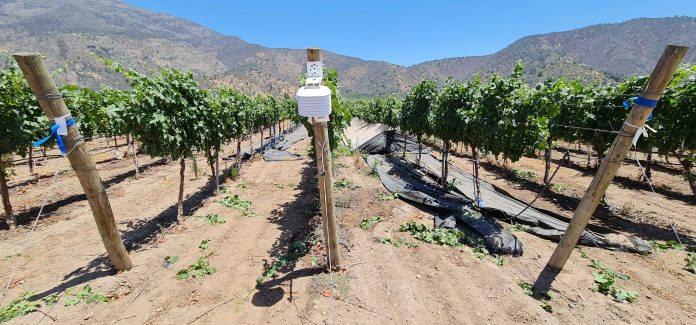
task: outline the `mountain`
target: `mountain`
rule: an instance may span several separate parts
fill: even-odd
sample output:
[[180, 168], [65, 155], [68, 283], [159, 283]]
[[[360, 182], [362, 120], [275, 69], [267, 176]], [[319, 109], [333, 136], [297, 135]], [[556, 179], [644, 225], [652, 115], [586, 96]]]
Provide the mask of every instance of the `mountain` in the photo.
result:
[[[140, 9], [116, 0], [3, 0], [0, 4], [0, 52], [37, 51], [45, 55], [50, 69], [62, 69], [56, 77], [59, 83], [73, 83], [93, 87], [103, 84], [123, 86], [123, 79], [104, 67], [91, 53], [111, 58], [144, 72], [151, 72], [162, 66], [193, 71], [205, 86], [229, 84], [251, 93], [293, 94], [298, 85], [297, 78], [304, 70], [306, 55], [304, 49], [271, 48], [249, 43], [237, 37], [223, 35], [186, 19]], [[343, 94], [350, 96], [371, 96], [404, 93], [421, 78], [435, 78], [442, 81], [450, 77], [465, 79], [476, 73], [486, 76], [493, 72], [509, 73], [517, 60], [522, 60], [527, 67], [525, 76], [530, 83], [553, 77], [566, 76], [589, 82], [603, 82], [617, 80], [634, 73], [649, 73], [666, 44], [690, 45], [693, 49], [684, 62], [696, 63], [696, 17], [674, 17], [654, 19], [636, 19], [622, 23], [596, 25], [569, 31], [525, 37], [494, 54], [484, 56], [452, 58], [426, 62], [408, 67], [377, 61], [370, 61], [324, 51], [326, 65], [338, 69]]]

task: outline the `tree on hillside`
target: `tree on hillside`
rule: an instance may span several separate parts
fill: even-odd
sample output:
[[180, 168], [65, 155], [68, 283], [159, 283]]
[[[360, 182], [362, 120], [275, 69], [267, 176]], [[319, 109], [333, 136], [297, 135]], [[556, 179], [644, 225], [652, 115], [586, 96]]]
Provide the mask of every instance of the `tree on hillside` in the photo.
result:
[[667, 90], [654, 111], [652, 120], [649, 124], [658, 132], [652, 133], [648, 139], [642, 137], [639, 141], [651, 141], [652, 145], [657, 146], [659, 154], [666, 156], [672, 154], [677, 158], [682, 166], [684, 180], [688, 182], [693, 195], [696, 199], [696, 175], [693, 171], [696, 165], [696, 65], [688, 69], [680, 69], [676, 74]]
[[[332, 111], [329, 117], [328, 128], [329, 140], [330, 148], [333, 150], [338, 146], [339, 142], [345, 135], [345, 131], [349, 125], [352, 118], [352, 116], [348, 108], [344, 104], [342, 99], [340, 96], [338, 74], [336, 69], [330, 69], [324, 68], [323, 73], [324, 77], [323, 78], [324, 83], [331, 91], [331, 101]], [[302, 120], [303, 124], [308, 131], [309, 136], [313, 139], [314, 133], [311, 123], [306, 118]]]
[[437, 87], [435, 81], [426, 79], [419, 83], [412, 89], [403, 102], [401, 110], [400, 125], [402, 132], [406, 133], [410, 133], [416, 136], [419, 146], [419, 152], [416, 164], [420, 165], [420, 161], [422, 148], [422, 139], [424, 135], [428, 135], [432, 133], [429, 121], [430, 111], [435, 104], [437, 97]]
[[222, 129], [223, 138], [229, 140], [236, 139], [236, 154], [235, 165], [233, 175], [238, 176], [241, 166], [241, 142], [242, 138], [252, 123], [250, 117], [250, 113], [253, 108], [251, 100], [244, 94], [232, 88], [222, 88], [217, 91], [215, 98], [220, 108], [219, 113], [225, 115], [224, 119], [229, 119], [229, 123], [235, 123], [232, 125], [228, 125]]
[[202, 150], [209, 136], [207, 127], [206, 118], [210, 118], [207, 93], [199, 88], [192, 73], [166, 69], [162, 69], [158, 75], [151, 77], [140, 74], [132, 69], [127, 69], [111, 60], [103, 59], [106, 64], [117, 72], [123, 75], [132, 88], [133, 94], [129, 100], [129, 109], [125, 111], [123, 116], [127, 129], [141, 144], [142, 150], [149, 155], [155, 157], [164, 157], [169, 156], [180, 161], [180, 179], [177, 206], [177, 221], [182, 222], [184, 213], [183, 206], [185, 159], [192, 156], [196, 150]]
[[27, 147], [31, 151], [31, 142], [45, 135], [48, 120], [43, 114], [35, 98], [27, 84], [21, 72], [14, 63], [8, 62], [4, 69], [0, 70], [0, 131], [3, 135], [0, 139], [0, 189], [6, 221], [10, 227], [16, 227], [16, 220], [10, 200], [9, 189], [7, 183], [13, 171], [9, 162], [11, 156], [14, 152], [24, 158]]

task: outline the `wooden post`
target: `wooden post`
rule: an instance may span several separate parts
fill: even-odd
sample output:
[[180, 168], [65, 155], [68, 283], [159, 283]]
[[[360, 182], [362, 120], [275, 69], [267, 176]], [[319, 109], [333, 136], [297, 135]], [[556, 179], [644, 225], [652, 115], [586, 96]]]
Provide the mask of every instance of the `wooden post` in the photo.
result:
[[[653, 108], [636, 104], [629, 114], [620, 132], [617, 136], [602, 162], [589, 187], [578, 206], [570, 223], [548, 263], [548, 267], [561, 271], [579, 239], [588, 222], [617, 172], [632, 145], [632, 140], [638, 128], [642, 127]], [[647, 99], [656, 100], [660, 98], [687, 51], [689, 47], [667, 45], [648, 82], [640, 96]], [[667, 115], [670, 112], [662, 112]]]
[[[337, 231], [335, 216], [335, 209], [333, 193], [333, 181], [331, 155], [327, 122], [321, 122], [312, 118], [310, 122], [313, 126], [314, 136], [315, 154], [317, 158], [317, 168], [322, 216], [322, 221], [327, 252], [327, 261], [330, 269], [340, 268], [340, 261]], [[322, 61], [322, 53], [321, 49], [309, 48], [307, 52], [308, 61]]]
[[[114, 218], [110, 203], [95, 164], [83, 141], [76, 125], [68, 126], [68, 136], [62, 136], [66, 145], [66, 149], [70, 151], [67, 157], [78, 178], [88, 200], [99, 232], [107, 252], [114, 266], [119, 270], [128, 270], [132, 268], [132, 264], [119, 233]], [[39, 54], [35, 53], [16, 53], [14, 57], [30, 87], [37, 98], [41, 108], [46, 115], [50, 119], [67, 115], [69, 112], [61, 96], [46, 96], [60, 93]]]

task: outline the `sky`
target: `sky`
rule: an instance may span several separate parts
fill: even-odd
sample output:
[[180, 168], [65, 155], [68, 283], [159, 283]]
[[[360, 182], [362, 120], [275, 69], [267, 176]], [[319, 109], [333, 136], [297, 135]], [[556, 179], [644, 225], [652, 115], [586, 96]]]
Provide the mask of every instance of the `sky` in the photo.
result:
[[461, 56], [484, 55], [494, 53], [523, 36], [573, 29], [600, 23], [616, 23], [640, 17], [696, 16], [696, 0], [665, 0], [661, 1], [627, 0], [496, 0], [481, 1], [431, 0], [312, 1], [250, 0], [243, 1], [185, 0], [124, 0], [129, 4], [146, 9], [170, 14], [188, 19], [226, 35], [237, 36], [248, 42], [270, 47], [291, 48], [317, 47], [337, 53], [372, 60], [380, 60], [407, 66], [430, 60]]

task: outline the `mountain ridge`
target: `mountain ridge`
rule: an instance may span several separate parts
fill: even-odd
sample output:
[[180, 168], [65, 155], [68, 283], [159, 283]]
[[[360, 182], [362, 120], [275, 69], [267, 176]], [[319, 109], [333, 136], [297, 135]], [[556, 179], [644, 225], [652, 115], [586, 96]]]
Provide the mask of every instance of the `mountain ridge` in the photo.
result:
[[[151, 72], [162, 66], [193, 71], [206, 86], [229, 84], [248, 92], [292, 95], [298, 86], [297, 77], [304, 71], [305, 53], [304, 49], [272, 48], [247, 42], [237, 36], [225, 35], [189, 20], [132, 6], [116, 0], [57, 0], [49, 2], [37, 0], [9, 0], [0, 5], [0, 51], [38, 51], [46, 55], [49, 68], [56, 69], [67, 64], [66, 71], [59, 76], [61, 82], [96, 87], [102, 84], [124, 86], [121, 78], [104, 67], [91, 53], [112, 58], [140, 71]], [[677, 16], [666, 18], [639, 18], [620, 23], [597, 24], [567, 31], [526, 36], [489, 55], [448, 58], [428, 61], [409, 66], [403, 66], [383, 61], [367, 60], [324, 51], [325, 65], [338, 69], [343, 93], [350, 97], [402, 94], [423, 77], [443, 81], [448, 78], [467, 79], [476, 73], [485, 77], [495, 72], [507, 74], [519, 59], [526, 65], [525, 78], [530, 83], [561, 76], [571, 77], [586, 82], [612, 82], [634, 73], [645, 74], [651, 68], [666, 44], [675, 43], [692, 47], [696, 46], [696, 17]], [[687, 63], [696, 62], [694, 53], [684, 58]]]

